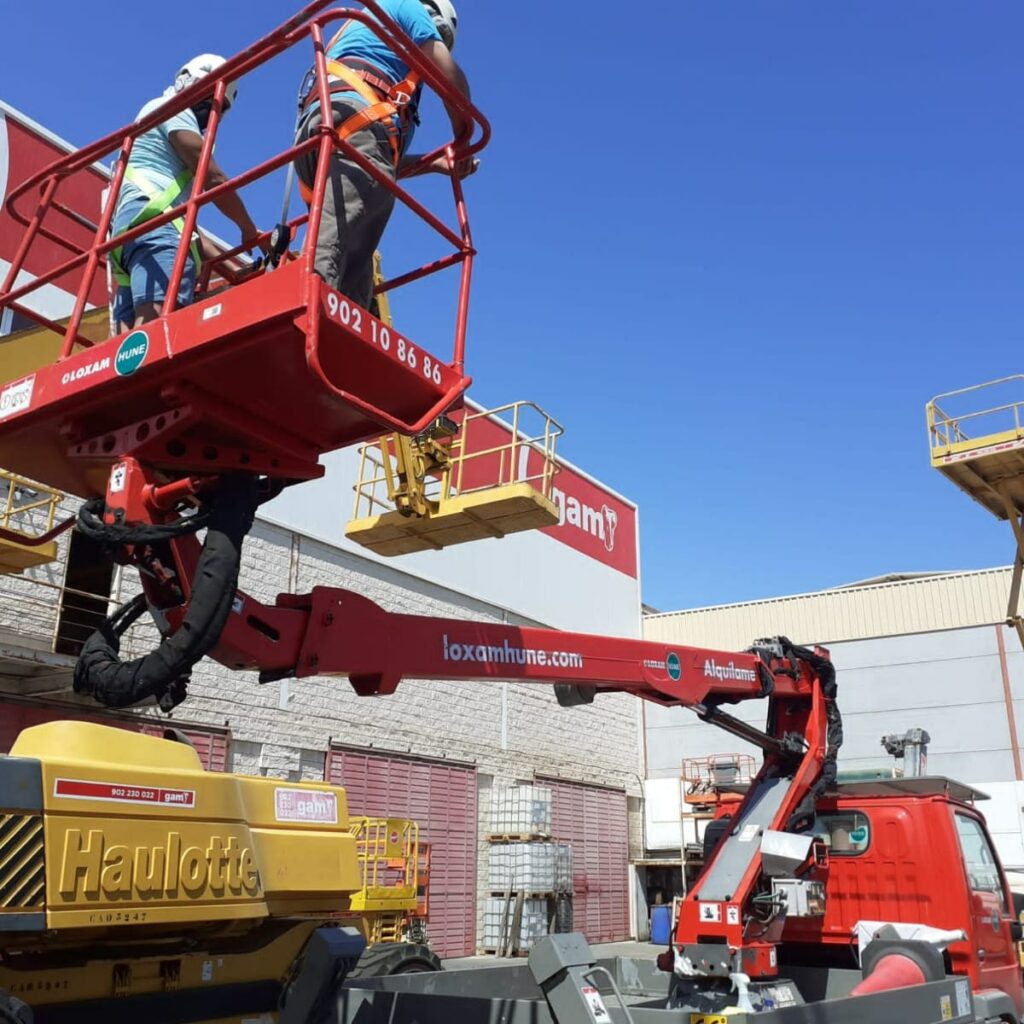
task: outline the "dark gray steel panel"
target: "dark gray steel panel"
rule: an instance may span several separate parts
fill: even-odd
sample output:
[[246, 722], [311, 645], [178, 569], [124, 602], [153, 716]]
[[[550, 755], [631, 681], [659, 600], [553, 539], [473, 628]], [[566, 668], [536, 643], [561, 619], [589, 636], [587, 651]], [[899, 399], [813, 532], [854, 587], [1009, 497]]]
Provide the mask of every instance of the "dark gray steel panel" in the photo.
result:
[[41, 812], [43, 808], [42, 778], [40, 761], [34, 759], [3, 757], [0, 761], [0, 809], [7, 811], [16, 811]]
[[739, 841], [739, 836], [745, 828], [755, 825], [762, 831], [771, 825], [789, 789], [791, 780], [776, 778], [763, 781], [748, 804], [742, 817], [734, 820], [732, 830], [715, 857], [710, 868], [699, 884], [699, 897], [701, 901], [725, 902], [731, 899], [741, 878], [759, 851], [760, 839], [759, 834], [746, 842]]
[[0, 915], [0, 932], [18, 932], [31, 933], [43, 931], [47, 928], [46, 914], [42, 912], [20, 913]]

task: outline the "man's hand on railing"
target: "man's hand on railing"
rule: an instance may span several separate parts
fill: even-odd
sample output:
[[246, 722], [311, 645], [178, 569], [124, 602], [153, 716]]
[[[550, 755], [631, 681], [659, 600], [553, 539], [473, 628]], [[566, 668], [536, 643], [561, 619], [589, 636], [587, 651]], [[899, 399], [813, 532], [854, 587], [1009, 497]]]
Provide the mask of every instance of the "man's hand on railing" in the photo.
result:
[[453, 169], [446, 156], [441, 155], [428, 166], [429, 173], [438, 173], [446, 175], [452, 175], [460, 180], [472, 175], [479, 169], [480, 161], [474, 157], [468, 157], [455, 161]]
[[261, 238], [261, 233], [255, 225], [251, 223], [243, 228], [241, 232], [242, 242], [250, 251], [254, 248], [259, 248], [265, 257], [270, 257], [272, 252], [270, 240], [264, 237]]

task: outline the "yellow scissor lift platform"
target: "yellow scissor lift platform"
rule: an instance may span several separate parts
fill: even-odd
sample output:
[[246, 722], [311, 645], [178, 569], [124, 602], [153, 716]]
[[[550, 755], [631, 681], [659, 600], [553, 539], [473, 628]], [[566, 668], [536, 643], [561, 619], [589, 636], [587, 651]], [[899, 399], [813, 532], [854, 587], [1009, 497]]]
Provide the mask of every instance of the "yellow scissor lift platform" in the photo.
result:
[[360, 919], [368, 944], [402, 941], [417, 915], [422, 902], [420, 865], [421, 851], [418, 824], [406, 819], [384, 819], [353, 817], [350, 821], [350, 829], [356, 840], [362, 887], [350, 897], [350, 910]]
[[932, 465], [996, 517], [1010, 522], [1017, 545], [1006, 622], [1015, 628], [1024, 646], [1024, 621], [1018, 607], [1024, 564], [1024, 375], [1013, 376], [940, 395], [927, 404], [927, 415]]
[[[0, 469], [0, 528], [23, 535], [27, 540], [47, 533], [54, 527], [56, 514], [63, 495], [58, 491]], [[58, 549], [56, 539], [40, 545], [30, 546], [3, 538], [0, 542], [0, 574], [18, 574], [28, 569], [57, 559]]]
[[[53, 528], [57, 511], [64, 495], [58, 491], [0, 469], [0, 528], [24, 535], [28, 539], [40, 536]], [[47, 363], [55, 361], [59, 354], [61, 339], [43, 327], [31, 327], [0, 338], [0, 384], [27, 376]], [[58, 554], [57, 541], [33, 546], [23, 545], [11, 540], [0, 539], [0, 574], [15, 574], [55, 560]], [[100, 341], [109, 336], [109, 318], [106, 308], [90, 311], [83, 319], [81, 335], [91, 341]]]
[[390, 557], [555, 525], [560, 517], [551, 493], [557, 468], [554, 448], [563, 428], [534, 403], [518, 402], [490, 410], [460, 412], [457, 421], [443, 416], [431, 429], [414, 438], [393, 434], [362, 446], [353, 519], [346, 526], [346, 536], [380, 555]]

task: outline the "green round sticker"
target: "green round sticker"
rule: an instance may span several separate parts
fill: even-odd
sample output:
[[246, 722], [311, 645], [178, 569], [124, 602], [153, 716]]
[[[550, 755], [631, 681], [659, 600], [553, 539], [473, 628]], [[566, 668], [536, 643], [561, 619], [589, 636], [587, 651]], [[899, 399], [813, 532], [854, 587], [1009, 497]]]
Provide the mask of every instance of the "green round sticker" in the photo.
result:
[[122, 341], [117, 350], [114, 361], [116, 374], [120, 376], [126, 376], [134, 374], [143, 364], [148, 353], [149, 343], [146, 332], [139, 330], [131, 333]]
[[678, 681], [681, 677], [681, 662], [679, 656], [675, 652], [671, 652], [666, 659], [666, 664], [668, 675], [672, 681]]

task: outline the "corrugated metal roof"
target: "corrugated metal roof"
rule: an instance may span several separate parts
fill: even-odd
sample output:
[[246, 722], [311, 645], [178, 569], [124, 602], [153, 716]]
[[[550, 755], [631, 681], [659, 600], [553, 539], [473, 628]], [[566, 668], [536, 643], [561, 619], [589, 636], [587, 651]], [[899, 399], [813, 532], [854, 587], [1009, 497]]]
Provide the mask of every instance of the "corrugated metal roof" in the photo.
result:
[[746, 648], [754, 639], [784, 634], [797, 643], [828, 643], [877, 637], [928, 632], [1004, 622], [1012, 567], [999, 568], [933, 575], [768, 599], [644, 616], [644, 635], [647, 639], [726, 650]]

